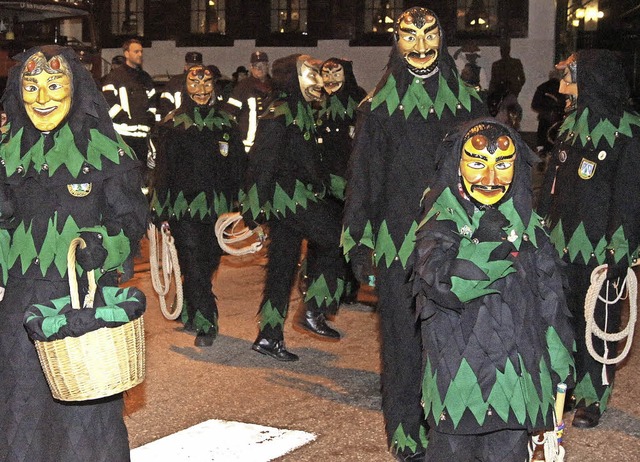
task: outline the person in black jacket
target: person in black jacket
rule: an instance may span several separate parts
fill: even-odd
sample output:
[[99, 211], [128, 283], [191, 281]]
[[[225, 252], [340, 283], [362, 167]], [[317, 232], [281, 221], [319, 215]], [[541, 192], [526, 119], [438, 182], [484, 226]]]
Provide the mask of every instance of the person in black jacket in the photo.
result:
[[559, 92], [560, 79], [562, 75], [561, 71], [555, 69], [549, 73], [549, 79], [541, 84], [537, 87], [531, 102], [531, 108], [537, 112], [538, 124], [536, 138], [536, 146], [538, 153], [542, 156], [546, 156], [553, 146], [561, 122], [565, 113], [565, 106], [566, 96]]
[[[194, 51], [185, 52], [185, 61], [182, 73], [172, 76], [159, 96], [158, 107], [159, 120], [164, 119], [169, 112], [180, 107], [182, 103], [182, 94], [187, 70], [194, 65], [203, 64], [203, 58], [201, 53]], [[214, 75], [214, 81], [217, 79]]]
[[[600, 293], [601, 298], [595, 307], [594, 321], [605, 332], [617, 332], [621, 321], [621, 300], [615, 301], [629, 267], [637, 260], [637, 250], [640, 243], [640, 187], [637, 177], [640, 166], [640, 116], [629, 105], [630, 90], [621, 61], [613, 51], [592, 49], [579, 51], [557, 66], [564, 72], [558, 91], [568, 96], [566, 117], [559, 130], [542, 188], [538, 213], [546, 219], [551, 231], [551, 238], [559, 254], [567, 264], [566, 271], [568, 276], [567, 301], [573, 316], [577, 347], [576, 359], [577, 381], [571, 395], [576, 408], [572, 426], [587, 428], [597, 426], [602, 413], [606, 410], [614, 382], [615, 364], [604, 365], [590, 354], [586, 341], [585, 296], [589, 288], [592, 272], [601, 265], [606, 265], [606, 280]], [[606, 342], [594, 337], [593, 342], [595, 353], [605, 358], [615, 356], [617, 342]]]
[[218, 268], [223, 251], [219, 246], [214, 231], [216, 221], [219, 215], [230, 211], [237, 199], [246, 165], [246, 154], [243, 149], [237, 125], [230, 116], [216, 108], [215, 85], [212, 71], [201, 64], [189, 68], [184, 75], [181, 107], [171, 112], [153, 131], [150, 140], [150, 155], [154, 165], [152, 209], [154, 220], [169, 227], [174, 238], [181, 270], [184, 277], [184, 293], [187, 305], [182, 317], [186, 330], [196, 330], [195, 346], [211, 346], [218, 333], [218, 312], [216, 300], [211, 284], [212, 275]]
[[435, 172], [435, 153], [442, 139], [457, 124], [486, 113], [486, 108], [477, 92], [460, 79], [454, 62], [447, 50], [442, 29], [435, 13], [425, 8], [414, 7], [404, 12], [396, 21], [393, 48], [387, 70], [377, 87], [360, 105], [353, 150], [348, 173], [342, 240], [343, 249], [361, 283], [370, 284], [374, 279], [378, 295], [381, 336], [383, 412], [389, 446], [400, 460], [421, 460], [425, 447], [422, 409], [420, 405], [420, 369], [421, 357], [420, 334], [414, 314], [414, 303], [408, 283], [409, 271], [406, 264], [413, 250], [414, 236], [423, 192], [430, 184]]
[[239, 80], [231, 92], [224, 109], [231, 114], [236, 117], [242, 134], [245, 151], [249, 151], [255, 140], [258, 121], [258, 117], [267, 109], [272, 92], [272, 81], [269, 71], [269, 59], [267, 54], [261, 51], [251, 53], [250, 62], [250, 75], [243, 79]]
[[54, 462], [129, 461], [129, 447], [121, 394], [99, 400], [63, 403], [52, 398], [33, 344], [23, 326], [24, 311], [33, 303], [46, 303], [70, 294], [66, 260], [70, 242], [80, 234], [88, 246], [76, 253], [78, 265], [85, 271], [95, 269], [99, 286], [114, 286], [133, 275], [133, 257], [147, 225], [147, 202], [142, 192], [141, 166], [134, 153], [115, 131], [103, 96], [73, 49], [46, 45], [13, 57], [18, 62], [11, 70], [2, 102], [10, 120], [0, 133], [0, 173], [4, 190], [0, 204], [1, 226], [5, 228], [0, 235], [5, 262], [6, 291], [0, 306], [0, 457], [7, 460]]
[[344, 289], [344, 263], [339, 247], [341, 205], [329, 196], [329, 172], [323, 163], [321, 135], [316, 125], [316, 115], [309, 102], [322, 98], [322, 82], [319, 72], [320, 62], [307, 55], [294, 54], [277, 60], [273, 64], [274, 88], [281, 95], [269, 108], [259, 121], [256, 140], [249, 154], [250, 164], [247, 172], [245, 189], [241, 203], [245, 222], [268, 223], [270, 239], [264, 293], [260, 308], [259, 334], [253, 345], [254, 350], [281, 361], [297, 361], [299, 357], [286, 349], [284, 342], [284, 323], [288, 312], [290, 295], [296, 274], [303, 238], [308, 241], [307, 267], [308, 282], [302, 315], [296, 322], [302, 329], [329, 340], [339, 340], [341, 334], [327, 324], [327, 316], [335, 312], [341, 301]]
[[156, 123], [157, 101], [156, 93], [151, 76], [142, 69], [143, 57], [143, 46], [137, 39], [129, 39], [123, 45], [123, 53], [126, 63], [106, 76], [102, 87], [102, 91], [109, 107], [109, 112], [116, 130], [134, 151], [141, 161], [147, 158], [147, 139], [152, 126]]

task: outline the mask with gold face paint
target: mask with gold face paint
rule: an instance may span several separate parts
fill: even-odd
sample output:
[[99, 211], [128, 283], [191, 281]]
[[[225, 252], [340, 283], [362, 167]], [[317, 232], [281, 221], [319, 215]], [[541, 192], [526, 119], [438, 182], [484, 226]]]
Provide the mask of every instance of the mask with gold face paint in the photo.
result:
[[73, 91], [72, 82], [72, 76], [68, 63], [61, 55], [56, 55], [47, 60], [43, 53], [38, 52], [28, 58], [22, 70], [22, 96], [26, 112], [33, 125], [39, 130], [45, 132], [53, 130], [65, 120], [71, 108]]
[[513, 180], [515, 169], [516, 152], [514, 143], [507, 131], [496, 125], [488, 124], [481, 124], [472, 128], [465, 137], [459, 167], [462, 185], [465, 191], [475, 203], [486, 205], [493, 205], [499, 203], [505, 196]]
[[425, 76], [430, 74], [437, 68], [441, 36], [438, 21], [433, 13], [426, 8], [414, 7], [404, 12], [396, 22], [395, 34], [398, 49], [403, 57], [410, 72], [419, 76]]
[[186, 77], [186, 87], [189, 97], [198, 105], [207, 105], [214, 95], [214, 81], [213, 76], [210, 70], [203, 66], [197, 65], [188, 69]]
[[330, 95], [338, 92], [343, 86], [345, 82], [345, 74], [343, 65], [336, 61], [330, 59], [324, 62], [321, 69], [321, 73], [325, 91]]
[[304, 98], [307, 102], [316, 101], [320, 101], [323, 97], [322, 93], [323, 83], [320, 73], [320, 69], [321, 61], [315, 59], [307, 55], [301, 55], [297, 60], [297, 65], [298, 77], [301, 91]]

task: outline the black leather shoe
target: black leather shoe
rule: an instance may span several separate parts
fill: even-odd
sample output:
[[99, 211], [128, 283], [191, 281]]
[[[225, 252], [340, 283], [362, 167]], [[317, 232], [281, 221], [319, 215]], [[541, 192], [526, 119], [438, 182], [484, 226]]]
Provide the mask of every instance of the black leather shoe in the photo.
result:
[[201, 331], [197, 333], [194, 343], [195, 346], [200, 347], [208, 347], [212, 346], [213, 342], [216, 337], [216, 332], [212, 329], [207, 333]]
[[572, 426], [579, 428], [593, 428], [598, 425], [601, 414], [599, 407], [599, 403], [594, 403], [586, 407], [581, 407], [577, 408], [572, 422]]
[[258, 338], [252, 346], [253, 350], [273, 358], [280, 361], [296, 361], [300, 358], [297, 355], [290, 352], [285, 349], [284, 340], [278, 340], [262, 338], [263, 339]]
[[334, 340], [338, 340], [342, 337], [339, 332], [328, 325], [324, 314], [316, 314], [308, 310], [307, 310], [298, 322], [298, 325], [305, 330], [322, 337]]

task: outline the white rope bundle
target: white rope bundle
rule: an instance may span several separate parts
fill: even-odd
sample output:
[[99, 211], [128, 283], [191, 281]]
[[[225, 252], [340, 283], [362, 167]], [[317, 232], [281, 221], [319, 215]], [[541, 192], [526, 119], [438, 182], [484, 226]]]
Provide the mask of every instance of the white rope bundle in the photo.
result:
[[[217, 220], [215, 226], [215, 235], [222, 250], [231, 255], [237, 256], [255, 253], [262, 248], [266, 237], [260, 226], [252, 230], [248, 227], [236, 230], [237, 224], [242, 221], [242, 215], [238, 212], [221, 214]], [[258, 240], [244, 247], [233, 247], [231, 245], [248, 239], [257, 234]]]
[[[174, 239], [171, 235], [168, 229], [161, 229], [161, 237], [160, 252], [157, 240], [157, 231], [155, 225], [151, 224], [148, 229], [148, 237], [150, 242], [149, 253], [151, 278], [153, 287], [159, 298], [161, 312], [167, 320], [175, 320], [180, 316], [183, 304], [183, 291], [181, 275]], [[171, 286], [172, 280], [172, 276], [175, 283], [176, 292], [175, 297], [174, 311], [172, 312], [167, 309], [166, 297]], [[162, 269], [163, 277], [161, 282], [160, 273], [160, 267], [159, 252], [162, 259]]]
[[[606, 298], [599, 296], [602, 286], [606, 282], [607, 265], [601, 265], [594, 269], [591, 275], [591, 283], [585, 299], [585, 312], [586, 328], [585, 337], [587, 349], [593, 358], [606, 365], [616, 364], [622, 361], [628, 354], [631, 347], [637, 315], [637, 279], [632, 268], [628, 269], [626, 277], [620, 286], [616, 299], [608, 300], [608, 286]], [[606, 309], [621, 300], [627, 286], [628, 287], [630, 310], [627, 325], [624, 329], [617, 333], [607, 333], [600, 328], [595, 321], [594, 313], [597, 301], [601, 301], [606, 305]], [[617, 342], [627, 337], [624, 349], [617, 357], [607, 359], [606, 343], [604, 356], [599, 355], [594, 349], [592, 336], [595, 336], [606, 342]]]

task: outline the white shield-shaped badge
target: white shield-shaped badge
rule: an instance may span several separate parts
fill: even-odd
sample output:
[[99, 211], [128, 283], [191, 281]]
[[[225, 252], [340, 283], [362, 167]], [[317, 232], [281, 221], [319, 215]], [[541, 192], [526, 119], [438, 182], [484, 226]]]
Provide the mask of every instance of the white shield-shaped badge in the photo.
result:
[[219, 141], [219, 150], [221, 155], [225, 157], [228, 156], [229, 150], [229, 143], [225, 141]]
[[592, 178], [595, 172], [596, 167], [596, 163], [583, 158], [580, 164], [578, 171], [579, 176], [583, 179], [587, 180]]
[[92, 187], [92, 183], [83, 183], [79, 184], [67, 184], [67, 188], [70, 194], [75, 197], [84, 197], [88, 195], [91, 191]]

